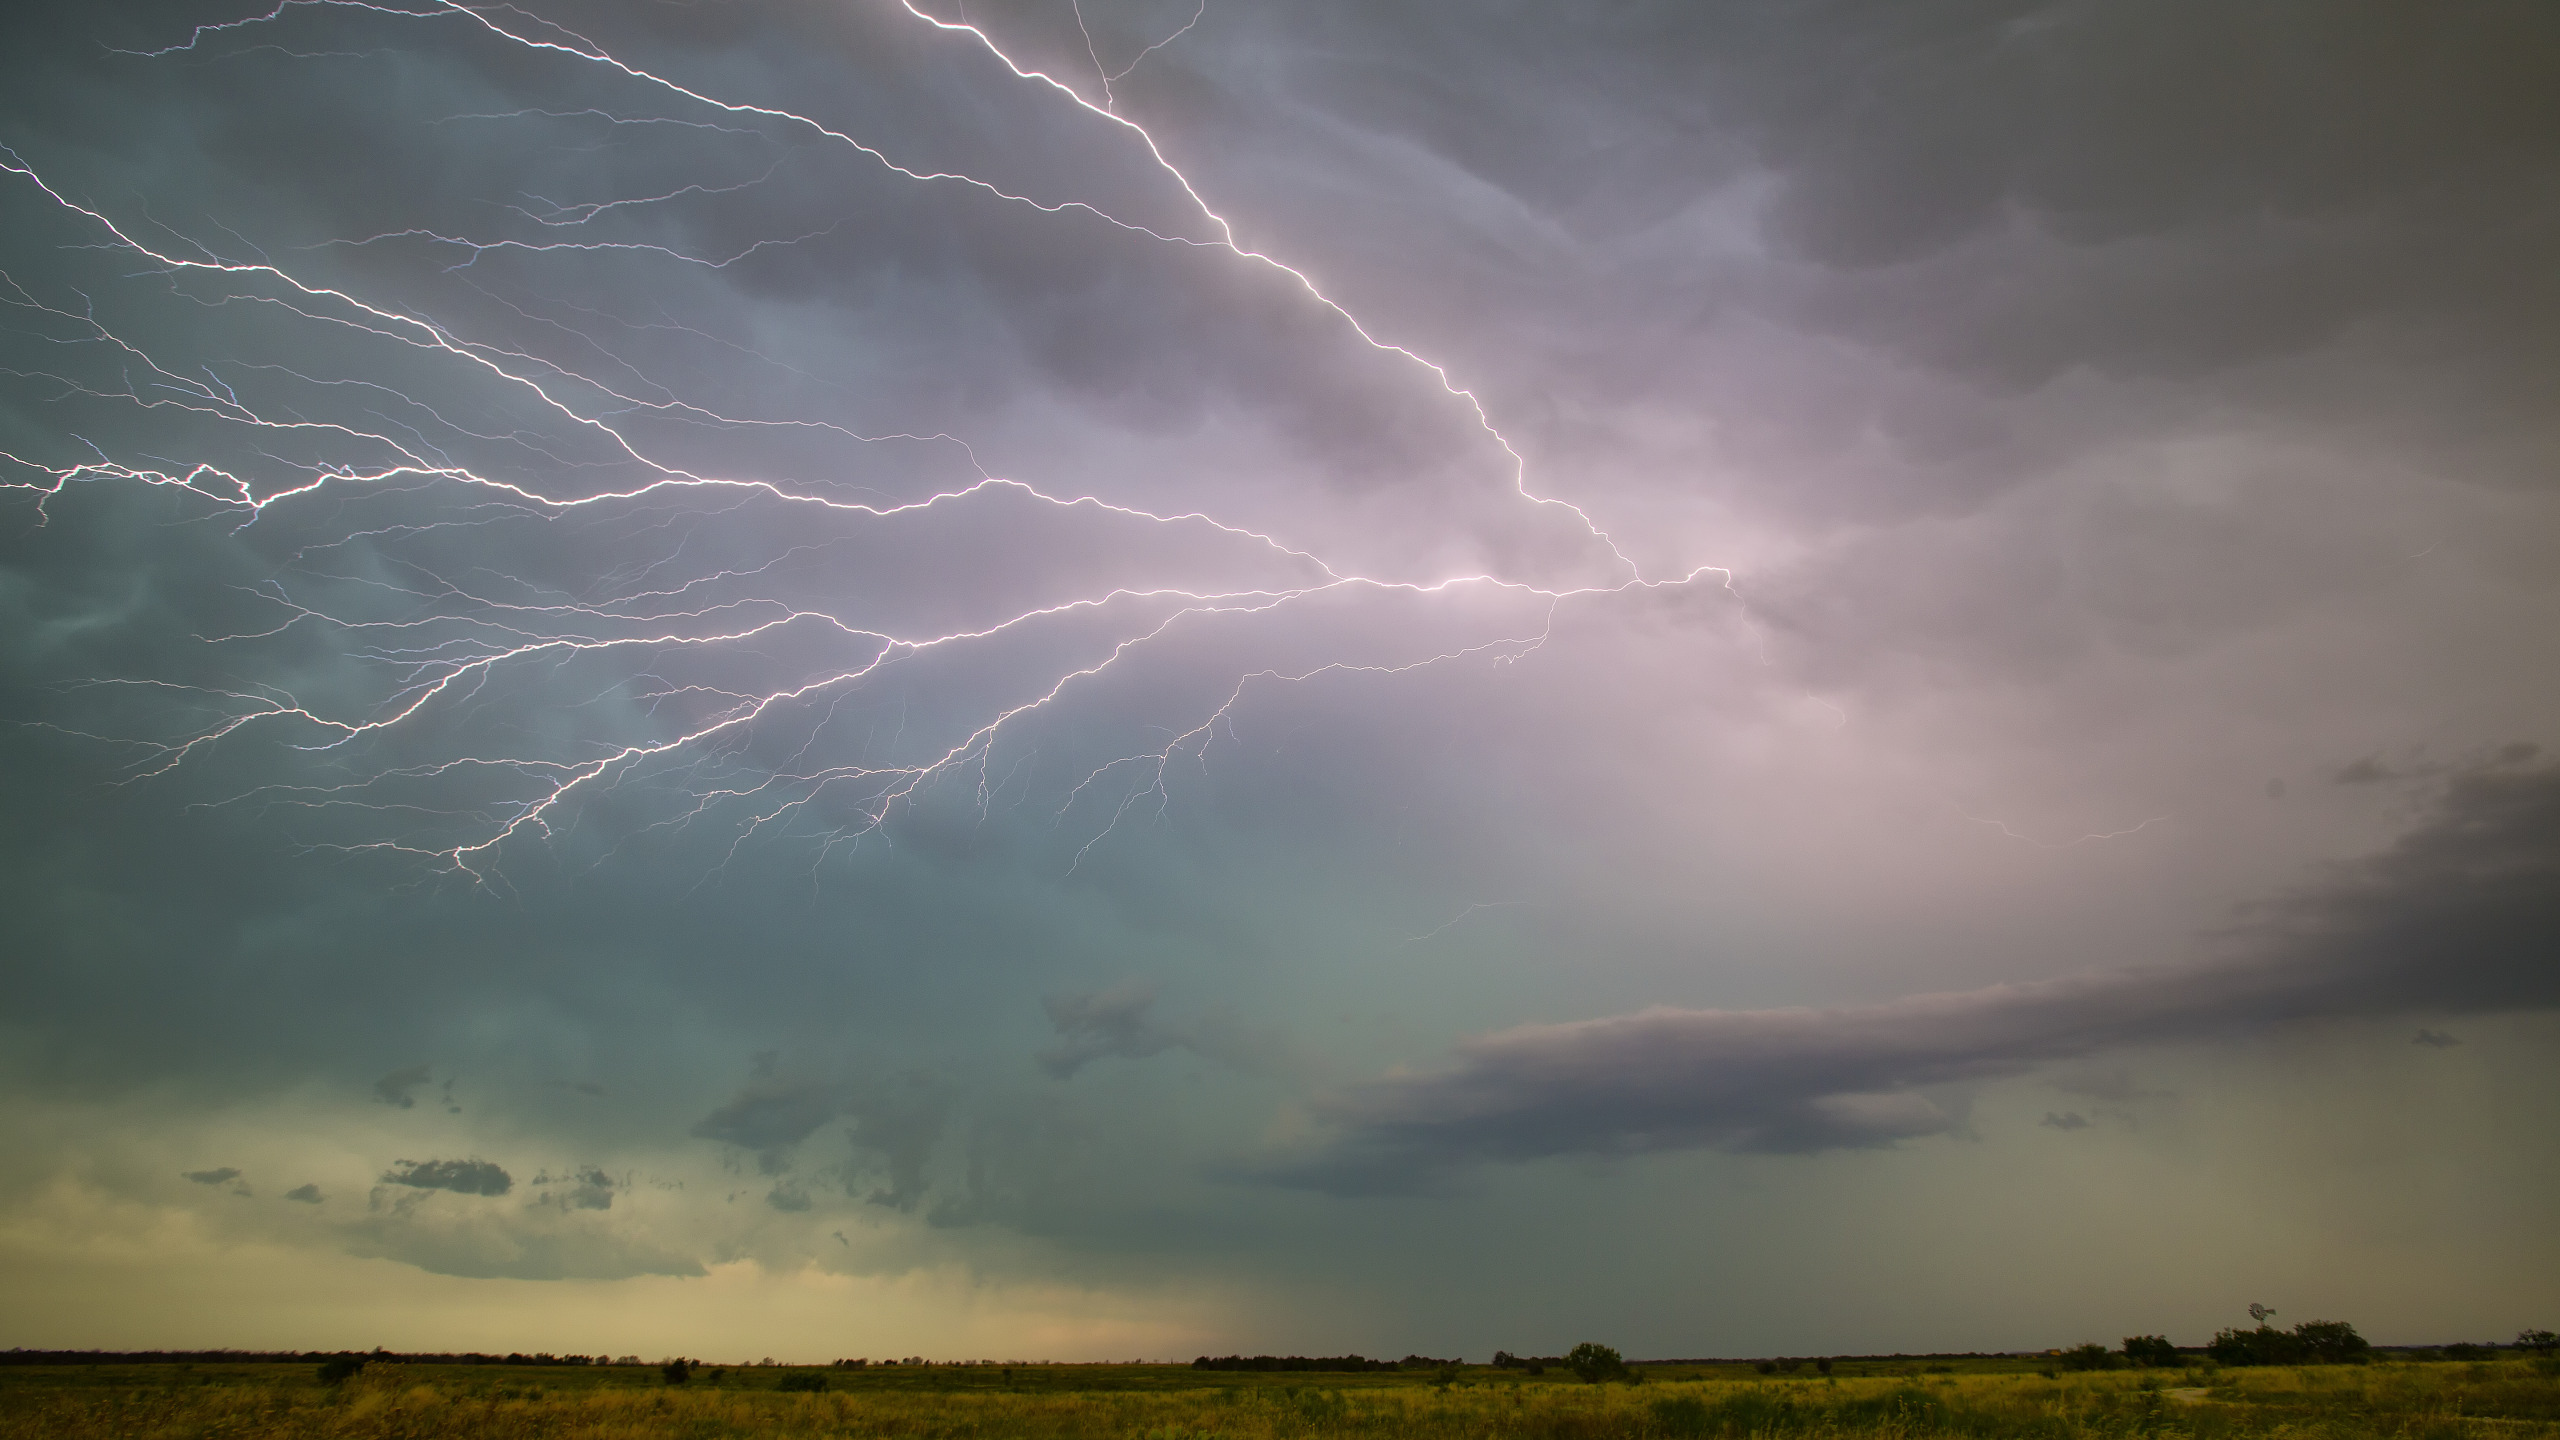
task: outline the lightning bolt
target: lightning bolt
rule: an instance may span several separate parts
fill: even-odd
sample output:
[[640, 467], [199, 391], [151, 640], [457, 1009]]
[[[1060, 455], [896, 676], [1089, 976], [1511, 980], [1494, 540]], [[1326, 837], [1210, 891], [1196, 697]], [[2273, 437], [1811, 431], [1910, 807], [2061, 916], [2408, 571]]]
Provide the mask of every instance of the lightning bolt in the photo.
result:
[[[57, 298], [0, 271], [0, 304], [78, 364], [4, 371], [43, 398], [230, 437], [194, 456], [111, 451], [74, 434], [82, 459], [0, 454], [0, 490], [30, 494], [39, 522], [72, 485], [117, 484], [174, 492], [234, 526], [290, 528], [284, 568], [252, 590], [272, 621], [198, 637], [229, 651], [322, 637], [377, 680], [377, 694], [304, 700], [282, 674], [227, 683], [150, 676], [98, 679], [91, 689], [180, 700], [212, 715], [168, 737], [136, 739], [135, 779], [162, 776], [263, 733], [313, 773], [249, 786], [210, 803], [352, 818], [371, 834], [313, 848], [395, 854], [479, 883], [498, 880], [511, 843], [559, 838], [590, 810], [644, 779], [670, 785], [681, 800], [625, 837], [737, 816], [729, 847], [811, 817], [819, 856], [878, 837], [937, 784], [959, 782], [983, 819], [1040, 747], [1035, 722], [1096, 698], [1111, 679], [1271, 617], [1340, 602], [1423, 604], [1464, 596], [1516, 620], [1488, 638], [1407, 645], [1402, 656], [1234, 666], [1232, 682], [1154, 745], [1074, 766], [1052, 805], [1055, 823], [1093, 804], [1108, 812], [1075, 853], [1071, 870], [1129, 815], [1164, 810], [1177, 764], [1203, 766], [1252, 693], [1332, 678], [1391, 677], [1472, 660], [1506, 664], [1546, 645], [1562, 604], [1734, 578], [1720, 565], [1649, 577], [1581, 505], [1532, 490], [1526, 458], [1446, 366], [1384, 336], [1300, 269], [1246, 243], [1147, 127], [1119, 113], [1109, 86], [1198, 23], [1204, 11], [1112, 72], [1086, 35], [1104, 101], [1014, 59], [982, 27], [899, 6], [1135, 144], [1196, 212], [1199, 234], [1147, 225], [1074, 198], [1039, 198], [965, 173], [915, 166], [806, 114], [712, 95], [617, 57], [588, 37], [510, 5], [282, 0], [260, 14], [195, 28], [184, 42], [128, 55], [165, 58], [308, 10], [389, 23], [449, 23], [559, 61], [588, 65], [713, 118], [689, 119], [586, 107], [455, 115], [446, 124], [544, 118], [750, 137], [780, 125], [849, 149], [892, 175], [1056, 217], [1082, 216], [1141, 242], [1215, 250], [1285, 279], [1370, 349], [1404, 364], [1461, 407], [1498, 452], [1519, 501], [1569, 518], [1610, 560], [1606, 582], [1552, 586], [1480, 571], [1415, 578], [1368, 574], [1273, 532], [1195, 511], [1150, 510], [986, 472], [966, 439], [942, 431], [869, 433], [830, 421], [737, 415], [685, 397], [601, 340], [471, 280], [487, 256], [618, 257], [718, 270], [824, 229], [715, 252], [577, 233], [612, 216], [760, 186], [775, 174], [585, 202], [528, 196], [506, 208], [541, 238], [406, 228], [324, 242], [310, 257], [428, 250], [440, 275], [595, 354], [578, 366], [294, 260], [245, 259], [77, 198], [4, 146], [0, 170], [26, 196], [201, 311], [265, 316], [381, 360], [380, 379], [243, 359], [218, 370], [162, 357], [83, 293]], [[782, 577], [840, 550], [935, 525], [992, 523], [1016, 513], [1189, 537], [1227, 557], [1230, 582], [1117, 582], [965, 623], [932, 623], [926, 603], [815, 604], [791, 598]], [[664, 424], [947, 452], [965, 477], [910, 498], [722, 471], [650, 437]], [[510, 579], [498, 553], [568, 525], [623, 557], [581, 590]], [[795, 516], [793, 542], [747, 564], [689, 559], [713, 522], [775, 509]], [[498, 700], [531, 686], [570, 719], [620, 706], [651, 723], [644, 738], [615, 738], [602, 722], [552, 744], [502, 743], [537, 719]], [[944, 737], [904, 749], [908, 699], [920, 687], [949, 710]], [[424, 371], [485, 387], [485, 398], [432, 406], [396, 376]], [[728, 343], [695, 328], [586, 313], [586, 320]], [[530, 458], [504, 470], [461, 453], [512, 450]], [[398, 506], [431, 500], [446, 507], [435, 519], [409, 518]], [[343, 397], [339, 414], [278, 395]], [[845, 731], [867, 705], [873, 728], [857, 745]]]

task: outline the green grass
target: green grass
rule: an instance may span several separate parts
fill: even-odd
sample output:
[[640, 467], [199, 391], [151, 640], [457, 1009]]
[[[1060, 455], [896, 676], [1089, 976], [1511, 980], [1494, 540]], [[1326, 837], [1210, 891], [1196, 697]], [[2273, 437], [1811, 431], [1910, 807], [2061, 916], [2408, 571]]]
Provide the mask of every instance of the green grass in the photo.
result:
[[[666, 1386], [653, 1368], [380, 1365], [336, 1387], [318, 1383], [310, 1366], [257, 1365], [0, 1367], [0, 1440], [209, 1440], [213, 1437], [277, 1437], [281, 1440], [642, 1440], [792, 1440], [816, 1436], [893, 1440], [1297, 1440], [1301, 1437], [1416, 1437], [1421, 1440], [1645, 1440], [1651, 1437], [2045, 1440], [2340, 1440], [2560, 1440], [2560, 1372], [2522, 1360], [2293, 1369], [2114, 1372], [2047, 1378], [1990, 1362], [1858, 1363], [1856, 1367], [1919, 1373], [1762, 1378], [1747, 1367], [1664, 1367], [1636, 1386], [1470, 1370], [1444, 1390], [1426, 1373], [1339, 1375], [1207, 1373], [1172, 1366], [901, 1367], [848, 1372], [767, 1367], [701, 1371], [690, 1385]], [[784, 1377], [816, 1374], [829, 1388], [816, 1394], [779, 1391]]]

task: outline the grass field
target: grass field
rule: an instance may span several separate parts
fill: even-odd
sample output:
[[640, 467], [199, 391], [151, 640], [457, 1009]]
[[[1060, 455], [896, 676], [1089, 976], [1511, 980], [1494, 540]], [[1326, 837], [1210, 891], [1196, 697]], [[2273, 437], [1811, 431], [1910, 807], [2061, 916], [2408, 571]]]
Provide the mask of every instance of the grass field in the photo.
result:
[[[377, 1366], [342, 1384], [322, 1385], [306, 1365], [0, 1366], [0, 1440], [191, 1440], [195, 1437], [589, 1440], [899, 1437], [903, 1440], [1104, 1440], [1289, 1440], [1293, 1437], [1427, 1437], [1431, 1440], [1607, 1440], [1611, 1437], [1993, 1437], [1997, 1440], [2127, 1440], [2141, 1436], [2289, 1440], [2384, 1436], [2431, 1440], [2560, 1440], [2560, 1367], [2518, 1358], [2473, 1363], [2385, 1361], [2366, 1366], [2113, 1372], [2045, 1377], [2014, 1362], [1850, 1363], [1836, 1377], [1764, 1377], [1745, 1367], [1647, 1367], [1644, 1384], [1605, 1384], [1468, 1369], [1444, 1388], [1430, 1373], [1355, 1375], [1215, 1374], [1168, 1366], [903, 1367], [850, 1372], [763, 1367], [700, 1371], [689, 1385], [668, 1386], [653, 1369], [497, 1366]], [[821, 1376], [826, 1390], [799, 1394], [778, 1388], [790, 1377]]]

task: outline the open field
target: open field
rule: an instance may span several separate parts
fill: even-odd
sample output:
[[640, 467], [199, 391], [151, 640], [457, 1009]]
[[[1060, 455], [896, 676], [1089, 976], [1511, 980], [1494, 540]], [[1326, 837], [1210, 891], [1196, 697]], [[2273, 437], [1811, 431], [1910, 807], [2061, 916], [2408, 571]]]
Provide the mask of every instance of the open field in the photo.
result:
[[[0, 1440], [192, 1440], [192, 1436], [381, 1440], [504, 1437], [508, 1440], [796, 1440], [800, 1437], [898, 1437], [902, 1440], [1139, 1437], [1143, 1440], [1288, 1440], [1292, 1437], [1514, 1437], [1564, 1440], [1688, 1436], [1956, 1436], [2054, 1440], [2151, 1436], [2301, 1440], [2378, 1436], [2433, 1440], [2560, 1440], [2560, 1367], [2516, 1358], [2482, 1362], [2382, 1362], [2364, 1366], [2126, 1371], [2046, 1377], [2009, 1360], [1847, 1363], [1838, 1377], [1762, 1377], [1745, 1366], [1647, 1367], [1644, 1384], [1597, 1384], [1468, 1368], [1444, 1388], [1429, 1372], [1360, 1375], [1211, 1373], [1170, 1366], [903, 1367], [855, 1371], [763, 1367], [705, 1370], [683, 1387], [665, 1384], [654, 1370], [610, 1367], [379, 1366], [333, 1387], [302, 1365], [0, 1366]], [[816, 1376], [827, 1388], [813, 1394], [781, 1390], [784, 1380]]]

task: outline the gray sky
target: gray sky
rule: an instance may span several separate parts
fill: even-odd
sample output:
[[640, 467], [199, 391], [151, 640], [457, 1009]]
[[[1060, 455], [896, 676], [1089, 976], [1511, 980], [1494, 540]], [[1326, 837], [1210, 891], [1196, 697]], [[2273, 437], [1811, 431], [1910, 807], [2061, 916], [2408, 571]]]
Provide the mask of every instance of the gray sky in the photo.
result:
[[1543, 1353], [1594, 1338], [1644, 1356], [2020, 1348], [2157, 1331], [2196, 1344], [2258, 1302], [2397, 1342], [2497, 1337], [2552, 1321], [2560, 859], [2559, 521], [2560, 23], [2546, 6], [1921, 4], [1517, 6], [1062, 4], [527, 5], [299, 1], [31, 9], [1, 42], [0, 899], [11, 916], [0, 1060], [0, 1342], [1103, 1359], [1221, 1351]]

